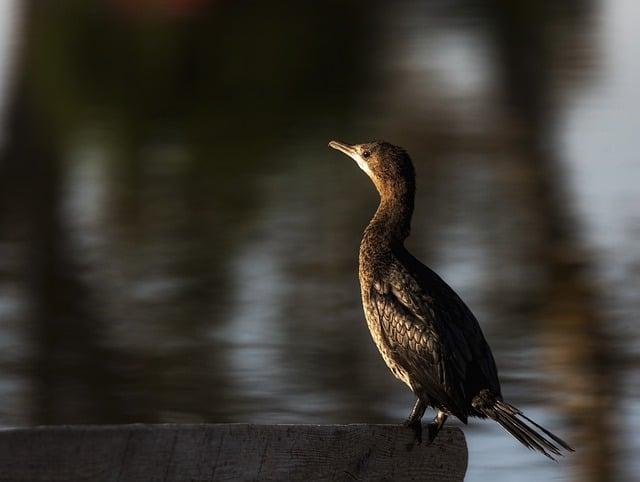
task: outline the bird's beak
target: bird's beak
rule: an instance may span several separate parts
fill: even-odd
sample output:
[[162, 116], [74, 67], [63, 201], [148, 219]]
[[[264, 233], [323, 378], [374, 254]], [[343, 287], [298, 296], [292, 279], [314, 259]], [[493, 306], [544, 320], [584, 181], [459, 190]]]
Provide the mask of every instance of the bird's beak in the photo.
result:
[[342, 152], [352, 158], [356, 160], [358, 154], [356, 149], [352, 146], [333, 140], [328, 143], [329, 147], [330, 147]]
[[355, 160], [359, 167], [375, 182], [375, 177], [368, 164], [362, 157], [358, 151], [357, 146], [353, 146], [333, 140], [328, 143], [328, 146], [333, 148], [344, 153], [345, 154]]

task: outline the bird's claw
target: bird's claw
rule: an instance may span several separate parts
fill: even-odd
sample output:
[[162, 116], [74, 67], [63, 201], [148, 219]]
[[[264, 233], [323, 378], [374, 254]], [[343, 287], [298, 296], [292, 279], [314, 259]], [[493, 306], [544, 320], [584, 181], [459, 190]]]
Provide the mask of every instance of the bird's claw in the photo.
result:
[[427, 425], [428, 437], [428, 444], [432, 444], [436, 437], [439, 432], [439, 428], [436, 424], [432, 423], [431, 423]]
[[[423, 441], [422, 435], [423, 429], [422, 424], [420, 420], [415, 420], [407, 419], [403, 424], [403, 426], [412, 429], [414, 433], [415, 437], [415, 441], [417, 445], [421, 445]], [[427, 437], [426, 444], [429, 445], [433, 443], [438, 434], [440, 430], [440, 426], [436, 423], [429, 423], [427, 426]]]
[[417, 444], [420, 445], [422, 442], [422, 424], [420, 420], [415, 420], [407, 419], [403, 424], [404, 426], [413, 430]]

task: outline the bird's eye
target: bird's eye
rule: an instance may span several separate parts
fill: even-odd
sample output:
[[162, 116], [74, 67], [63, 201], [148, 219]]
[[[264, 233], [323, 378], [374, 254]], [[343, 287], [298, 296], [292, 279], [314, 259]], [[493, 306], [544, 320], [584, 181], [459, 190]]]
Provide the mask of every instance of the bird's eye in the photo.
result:
[[371, 154], [370, 151], [366, 150], [364, 152], [363, 150], [362, 156], [365, 158], [369, 158]]

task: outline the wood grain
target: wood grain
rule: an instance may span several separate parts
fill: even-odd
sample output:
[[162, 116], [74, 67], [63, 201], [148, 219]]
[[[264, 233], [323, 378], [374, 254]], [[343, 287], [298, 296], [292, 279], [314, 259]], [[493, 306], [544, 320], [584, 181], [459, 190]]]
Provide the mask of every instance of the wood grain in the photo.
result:
[[463, 481], [467, 465], [467, 450], [464, 436], [459, 429], [444, 427], [432, 445], [413, 445], [411, 431], [396, 425], [258, 425], [242, 424], [146, 425], [137, 424], [116, 426], [63, 426], [0, 430], [0, 481], [14, 482], [61, 481], [105, 481], [109, 482], [263, 480], [390, 480]]

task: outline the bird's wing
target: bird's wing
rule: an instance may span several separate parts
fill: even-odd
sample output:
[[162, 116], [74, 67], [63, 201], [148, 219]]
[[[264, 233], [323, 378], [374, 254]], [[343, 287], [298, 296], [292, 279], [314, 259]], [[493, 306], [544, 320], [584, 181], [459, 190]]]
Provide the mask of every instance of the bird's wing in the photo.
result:
[[469, 411], [465, 389], [467, 370], [473, 358], [472, 351], [464, 331], [457, 325], [448, 322], [439, 309], [431, 295], [424, 291], [412, 275], [401, 264], [397, 263], [391, 266], [383, 279], [376, 280], [371, 288], [370, 298], [377, 310], [383, 334], [398, 363], [409, 373], [414, 391], [425, 393], [433, 400], [465, 422]]
[[495, 362], [490, 348], [485, 339], [479, 324], [472, 312], [454, 291], [433, 272], [436, 285], [434, 289], [434, 309], [441, 324], [447, 328], [457, 346], [464, 344], [471, 358], [471, 364], [474, 371], [466, 389], [473, 391], [467, 395], [474, 397], [481, 388], [489, 388], [494, 395], [501, 396], [501, 391]]
[[467, 378], [467, 391], [471, 391], [467, 395], [474, 396], [480, 389], [487, 388], [496, 396], [501, 396], [500, 384], [494, 357], [477, 320], [465, 303], [449, 285], [433, 271], [427, 267], [405, 250], [397, 253], [399, 260], [403, 266], [410, 266], [415, 274], [416, 278], [420, 280], [422, 291], [430, 294], [431, 307], [439, 323], [446, 328], [453, 336], [453, 340], [460, 346], [460, 341], [464, 340], [472, 358], [471, 367], [473, 371]]

